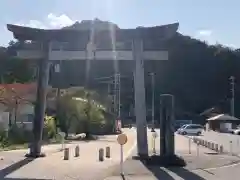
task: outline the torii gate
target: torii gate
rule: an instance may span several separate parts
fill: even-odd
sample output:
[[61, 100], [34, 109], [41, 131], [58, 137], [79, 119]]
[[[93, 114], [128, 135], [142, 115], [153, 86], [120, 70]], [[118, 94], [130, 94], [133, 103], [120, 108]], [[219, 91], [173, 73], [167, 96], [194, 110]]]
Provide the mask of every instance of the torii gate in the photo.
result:
[[[41, 141], [46, 99], [46, 89], [48, 81], [49, 71], [49, 61], [62, 60], [134, 60], [135, 62], [134, 84], [135, 104], [135, 110], [137, 130], [137, 142], [138, 156], [143, 157], [148, 156], [147, 129], [146, 115], [145, 92], [144, 71], [143, 60], [168, 60], [168, 52], [160, 50], [149, 50], [145, 51], [143, 47], [145, 40], [157, 40], [161, 41], [171, 37], [175, 34], [178, 28], [178, 23], [163, 26], [159, 26], [147, 28], [125, 29], [115, 30], [114, 37], [116, 42], [132, 41], [132, 49], [126, 50], [114, 50], [110, 49], [106, 50], [94, 50], [93, 45], [95, 42], [89, 42], [91, 32], [89, 31], [65, 29], [59, 30], [47, 30], [11, 25], [7, 25], [8, 30], [12, 32], [15, 38], [21, 40], [30, 40], [39, 42], [41, 45], [41, 49], [29, 50], [18, 50], [18, 57], [26, 59], [42, 59], [39, 63], [39, 76], [38, 81], [37, 102], [35, 108], [35, 117], [33, 125], [34, 140], [29, 156], [33, 157], [37, 157], [41, 156]], [[52, 42], [68, 42], [77, 39], [86, 43], [85, 50], [76, 50], [72, 51], [64, 50], [58, 50], [52, 49]], [[107, 39], [112, 32], [107, 30], [98, 32], [99, 37]], [[87, 48], [87, 44], [90, 46]]]

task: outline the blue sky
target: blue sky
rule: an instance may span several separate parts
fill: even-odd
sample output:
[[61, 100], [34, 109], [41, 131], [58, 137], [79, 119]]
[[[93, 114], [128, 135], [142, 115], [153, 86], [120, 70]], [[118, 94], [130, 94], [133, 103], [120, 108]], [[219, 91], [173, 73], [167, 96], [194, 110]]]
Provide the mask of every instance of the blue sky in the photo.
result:
[[87, 20], [97, 18], [110, 21], [115, 23], [122, 28], [131, 28], [139, 26], [152, 26], [166, 24], [175, 22], [179, 22], [180, 24], [179, 32], [183, 34], [207, 41], [212, 44], [219, 43], [237, 48], [240, 47], [240, 25], [239, 21], [240, 13], [240, 0], [200, 0], [202, 1], [194, 0], [1, 0], [0, 11], [0, 45], [6, 45], [13, 38], [11, 33], [6, 30], [6, 24], [10, 23], [42, 28], [58, 28], [71, 24], [75, 21]]

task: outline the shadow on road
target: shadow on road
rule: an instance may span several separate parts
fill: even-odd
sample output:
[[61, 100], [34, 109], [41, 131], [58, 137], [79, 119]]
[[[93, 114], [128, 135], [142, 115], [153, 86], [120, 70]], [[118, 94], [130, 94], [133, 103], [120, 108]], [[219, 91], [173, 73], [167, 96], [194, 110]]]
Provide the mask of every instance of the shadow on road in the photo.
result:
[[23, 166], [24, 166], [29, 163], [33, 161], [35, 159], [30, 158], [26, 158], [24, 159], [19, 161], [5, 168], [0, 170], [0, 177], [3, 178], [8, 175], [17, 170]]
[[53, 179], [42, 179], [28, 178], [5, 178], [2, 180], [55, 180]]
[[[166, 167], [165, 169], [170, 171], [177, 175], [178, 176], [185, 180], [205, 180], [205, 179], [194, 173], [187, 170], [187, 169], [180, 167]], [[157, 166], [147, 166], [144, 164], [147, 169], [152, 172], [153, 175], [159, 180], [176, 180], [170, 174], [161, 167]]]

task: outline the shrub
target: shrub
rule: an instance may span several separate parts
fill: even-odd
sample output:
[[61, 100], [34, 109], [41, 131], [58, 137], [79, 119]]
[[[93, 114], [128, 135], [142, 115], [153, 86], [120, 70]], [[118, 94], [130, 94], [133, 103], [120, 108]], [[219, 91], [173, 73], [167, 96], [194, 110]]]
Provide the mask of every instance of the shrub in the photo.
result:
[[10, 144], [9, 140], [7, 136], [7, 132], [2, 130], [0, 132], [0, 145], [2, 148], [6, 147]]
[[51, 116], [45, 116], [44, 123], [43, 138], [44, 139], [51, 139], [56, 137], [56, 126], [55, 119]]
[[12, 144], [20, 144], [24, 143], [29, 142], [32, 140], [32, 132], [23, 128], [24, 127], [18, 127], [17, 125], [13, 125], [9, 130], [8, 135], [9, 142]]

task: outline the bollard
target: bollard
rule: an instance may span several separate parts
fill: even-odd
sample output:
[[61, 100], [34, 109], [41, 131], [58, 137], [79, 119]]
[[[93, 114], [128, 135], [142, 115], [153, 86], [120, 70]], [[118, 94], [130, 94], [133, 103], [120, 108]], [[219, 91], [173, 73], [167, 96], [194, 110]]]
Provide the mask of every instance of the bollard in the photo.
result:
[[207, 148], [211, 149], [210, 148], [210, 142], [207, 142]]
[[207, 147], [207, 141], [205, 139], [204, 146]]
[[223, 153], [223, 146], [221, 144], [219, 148], [219, 153]]
[[199, 139], [197, 137], [196, 139], [196, 143], [199, 143]]
[[191, 141], [190, 137], [188, 142], [189, 148], [189, 154], [191, 154]]
[[64, 151], [64, 160], [69, 160], [69, 148], [65, 148]]
[[230, 154], [233, 154], [232, 141], [229, 142], [230, 146]]
[[75, 147], [75, 157], [79, 157], [80, 151], [80, 149], [78, 145]]
[[106, 158], [110, 158], [110, 147], [106, 147]]
[[105, 149], [101, 148], [99, 150], [99, 161], [104, 161], [104, 150]]
[[199, 157], [199, 143], [197, 143], [197, 157]]
[[212, 141], [211, 146], [211, 150], [214, 150], [214, 143]]
[[204, 146], [204, 140], [202, 138], [201, 143], [200, 145]]
[[218, 144], [215, 144], [215, 151], [218, 152]]

